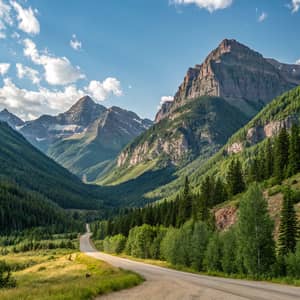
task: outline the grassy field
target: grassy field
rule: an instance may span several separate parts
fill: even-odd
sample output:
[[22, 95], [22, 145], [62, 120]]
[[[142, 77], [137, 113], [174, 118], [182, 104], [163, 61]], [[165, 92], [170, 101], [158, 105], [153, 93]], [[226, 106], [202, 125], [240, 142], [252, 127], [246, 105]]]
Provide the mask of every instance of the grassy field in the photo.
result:
[[141, 277], [131, 272], [120, 270], [111, 266], [104, 262], [89, 257], [81, 253], [73, 253], [69, 250], [47, 250], [30, 252], [0, 256], [0, 260], [5, 259], [11, 266], [14, 271], [13, 276], [17, 282], [17, 287], [9, 289], [0, 289], [0, 300], [37, 300], [41, 299], [46, 300], [79, 300], [92, 299], [99, 294], [103, 294], [122, 289], [132, 287], [143, 281]]

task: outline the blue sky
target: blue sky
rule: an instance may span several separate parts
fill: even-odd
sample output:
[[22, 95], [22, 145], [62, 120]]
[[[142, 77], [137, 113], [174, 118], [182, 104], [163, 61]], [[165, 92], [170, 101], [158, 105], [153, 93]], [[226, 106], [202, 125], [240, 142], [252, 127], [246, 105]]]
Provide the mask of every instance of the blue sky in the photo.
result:
[[5, 107], [26, 119], [32, 119], [43, 113], [53, 114], [65, 110], [83, 94], [89, 94], [97, 101], [106, 106], [116, 105], [134, 111], [143, 117], [153, 118], [157, 110], [161, 97], [174, 95], [189, 66], [201, 63], [208, 53], [225, 38], [234, 38], [258, 51], [267, 57], [272, 57], [287, 63], [294, 63], [300, 59], [300, 0], [124, 0], [105, 0], [73, 1], [44, 0], [12, 1], [0, 0], [0, 109]]

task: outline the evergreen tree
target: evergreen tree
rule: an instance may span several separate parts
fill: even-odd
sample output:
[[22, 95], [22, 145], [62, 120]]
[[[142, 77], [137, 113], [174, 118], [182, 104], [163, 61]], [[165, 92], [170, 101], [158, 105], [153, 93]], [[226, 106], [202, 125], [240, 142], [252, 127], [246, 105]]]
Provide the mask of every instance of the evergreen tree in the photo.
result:
[[274, 174], [276, 179], [278, 183], [281, 183], [285, 176], [286, 171], [288, 163], [289, 153], [289, 137], [287, 131], [285, 127], [283, 127], [280, 132], [276, 140], [275, 147], [274, 168]]
[[299, 128], [298, 126], [294, 124], [291, 129], [290, 139], [289, 146], [288, 166], [287, 171], [287, 176], [291, 176], [295, 174], [299, 171], [300, 163], [300, 145]]
[[187, 220], [191, 217], [192, 211], [193, 201], [192, 196], [190, 190], [189, 181], [187, 176], [185, 179], [185, 183], [183, 192], [180, 198], [179, 199], [179, 209], [178, 213], [177, 226], [180, 226]]
[[245, 195], [241, 198], [238, 225], [238, 247], [241, 253], [240, 254], [246, 270], [249, 274], [257, 276], [265, 274], [270, 270], [270, 266], [274, 263], [275, 256], [274, 252], [273, 229], [274, 227], [267, 210], [267, 203], [263, 196], [262, 192], [257, 183], [251, 185]]
[[264, 179], [268, 179], [268, 178], [272, 177], [274, 170], [274, 156], [272, 143], [270, 138], [268, 138], [265, 146], [264, 153], [264, 157], [263, 162], [264, 160], [264, 171], [265, 171], [264, 175]]
[[278, 247], [278, 251], [279, 255], [284, 256], [290, 252], [294, 252], [295, 250], [297, 238], [297, 223], [296, 214], [290, 188], [285, 190], [284, 195], [283, 203], [281, 213], [281, 218], [279, 232]]
[[221, 203], [227, 200], [227, 194], [226, 189], [223, 182], [220, 178], [218, 178], [215, 183], [214, 192], [212, 202], [213, 205], [216, 205]]
[[230, 164], [228, 170], [227, 174], [227, 178], [228, 192], [230, 196], [233, 196], [240, 193], [244, 191], [245, 187], [244, 179], [242, 171], [241, 162], [237, 159], [233, 159]]

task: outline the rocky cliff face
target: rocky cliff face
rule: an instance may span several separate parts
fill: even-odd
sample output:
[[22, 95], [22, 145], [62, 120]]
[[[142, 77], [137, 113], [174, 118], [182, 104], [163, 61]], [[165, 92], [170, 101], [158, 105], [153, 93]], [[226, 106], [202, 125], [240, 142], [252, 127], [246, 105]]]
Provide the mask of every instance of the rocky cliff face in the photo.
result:
[[260, 142], [266, 138], [270, 138], [275, 136], [279, 133], [282, 128], [290, 129], [294, 123], [298, 123], [298, 117], [292, 114], [283, 120], [273, 121], [269, 122], [264, 125], [259, 125], [251, 128], [247, 130], [246, 136], [246, 140], [242, 141], [238, 141], [233, 143], [227, 147], [227, 154], [235, 154], [240, 152], [244, 150], [244, 145], [246, 142], [248, 146], [254, 145]]
[[211, 52], [202, 64], [189, 69], [174, 98], [174, 102], [166, 108], [164, 107], [159, 111], [156, 118], [156, 122], [171, 114], [174, 110], [190, 100], [205, 95], [221, 97], [238, 108], [249, 116], [254, 116], [260, 109], [277, 96], [299, 84], [300, 84], [300, 67], [296, 65], [292, 65], [282, 64], [274, 60], [266, 59], [260, 54], [241, 44], [234, 40], [229, 40], [225, 39], [215, 50]]

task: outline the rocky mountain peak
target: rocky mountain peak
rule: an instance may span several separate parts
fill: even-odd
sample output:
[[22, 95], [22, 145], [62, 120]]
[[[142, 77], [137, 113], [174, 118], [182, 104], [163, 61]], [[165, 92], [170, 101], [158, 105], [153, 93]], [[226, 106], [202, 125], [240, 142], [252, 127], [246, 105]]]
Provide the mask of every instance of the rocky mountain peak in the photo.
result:
[[25, 122], [18, 117], [10, 112], [9, 112], [6, 108], [1, 111], [0, 112], [0, 121], [3, 121], [8, 123], [12, 128], [17, 128], [15, 127], [22, 126], [24, 123]]
[[83, 126], [87, 126], [88, 125], [94, 121], [105, 111], [106, 111], [106, 107], [103, 106], [95, 102], [88, 96], [83, 96], [85, 97], [80, 98], [69, 110], [64, 113], [59, 115], [58, 118], [62, 123], [67, 124], [74, 124]]
[[259, 53], [233, 39], [224, 39], [206, 58], [202, 64], [189, 68], [183, 82], [179, 87], [175, 95], [173, 103], [163, 106], [157, 115], [156, 122], [157, 122], [169, 115], [175, 110], [189, 101], [204, 96], [216, 96], [224, 99], [250, 117], [254, 115], [265, 105], [274, 98], [286, 91], [300, 84], [300, 77], [297, 68], [292, 65], [282, 64], [265, 58]]

